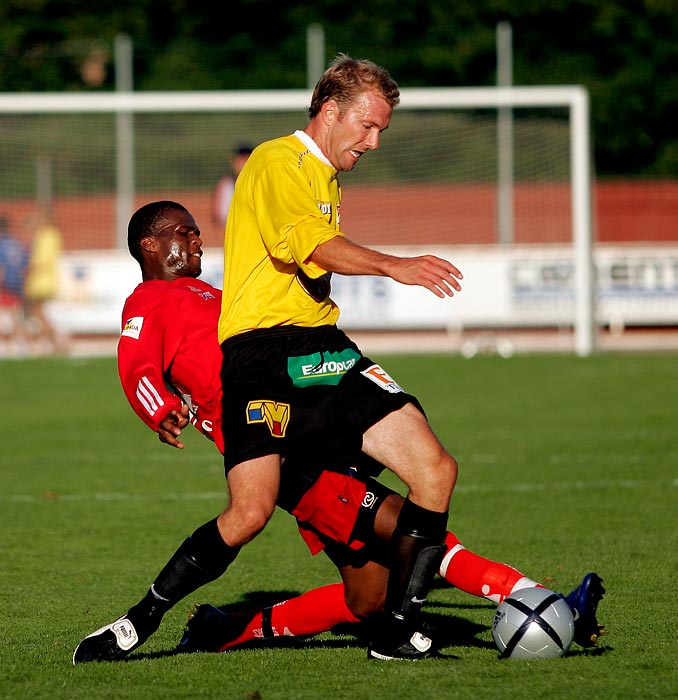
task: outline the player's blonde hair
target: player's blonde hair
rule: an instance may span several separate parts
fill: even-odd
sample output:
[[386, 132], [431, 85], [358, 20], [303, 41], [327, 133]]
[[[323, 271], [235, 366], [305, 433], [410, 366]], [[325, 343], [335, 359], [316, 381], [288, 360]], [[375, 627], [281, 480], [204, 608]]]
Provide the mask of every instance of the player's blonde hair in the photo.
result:
[[341, 116], [359, 94], [371, 89], [378, 91], [393, 109], [399, 103], [400, 95], [397, 83], [391, 77], [387, 70], [366, 59], [355, 59], [345, 54], [339, 54], [331, 63], [315, 87], [308, 111], [309, 118], [315, 117], [320, 111], [323, 104], [330, 100], [335, 100], [338, 104]]

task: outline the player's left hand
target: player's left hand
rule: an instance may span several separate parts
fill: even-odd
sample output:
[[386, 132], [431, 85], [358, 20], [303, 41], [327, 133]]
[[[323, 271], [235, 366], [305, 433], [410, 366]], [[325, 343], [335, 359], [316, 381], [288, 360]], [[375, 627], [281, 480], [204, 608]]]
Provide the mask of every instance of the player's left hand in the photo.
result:
[[159, 440], [164, 443], [179, 449], [183, 449], [184, 445], [179, 439], [183, 428], [187, 426], [189, 422], [189, 409], [187, 405], [183, 404], [179, 411], [173, 410], [162, 420], [158, 429]]
[[407, 258], [396, 258], [388, 263], [389, 267], [388, 276], [402, 284], [422, 286], [441, 298], [453, 296], [455, 292], [461, 291], [459, 280], [463, 279], [463, 275], [457, 267], [448, 261], [433, 255], [424, 255]]

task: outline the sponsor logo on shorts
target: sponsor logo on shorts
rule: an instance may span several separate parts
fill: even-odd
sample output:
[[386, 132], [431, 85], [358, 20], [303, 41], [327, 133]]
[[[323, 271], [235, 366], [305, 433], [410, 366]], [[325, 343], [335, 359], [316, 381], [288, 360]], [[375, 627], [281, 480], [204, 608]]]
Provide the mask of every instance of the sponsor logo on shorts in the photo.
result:
[[138, 340], [141, 332], [144, 320], [144, 317], [132, 317], [124, 323], [121, 335], [123, 336], [130, 337]]
[[332, 385], [338, 384], [344, 374], [352, 368], [360, 357], [358, 353], [351, 349], [347, 349], [340, 352], [320, 352], [302, 356], [288, 357], [288, 373], [295, 386], [302, 387], [319, 384]]
[[290, 412], [290, 405], [269, 400], [257, 400], [248, 402], [247, 411], [247, 424], [265, 423], [273, 437], [284, 437], [289, 422]]
[[365, 508], [370, 509], [375, 505], [376, 501], [376, 496], [373, 492], [367, 491], [364, 497], [361, 505]]
[[378, 364], [374, 364], [362, 371], [361, 374], [372, 381], [383, 389], [391, 393], [398, 393], [403, 392], [403, 390], [388, 373], [386, 373]]

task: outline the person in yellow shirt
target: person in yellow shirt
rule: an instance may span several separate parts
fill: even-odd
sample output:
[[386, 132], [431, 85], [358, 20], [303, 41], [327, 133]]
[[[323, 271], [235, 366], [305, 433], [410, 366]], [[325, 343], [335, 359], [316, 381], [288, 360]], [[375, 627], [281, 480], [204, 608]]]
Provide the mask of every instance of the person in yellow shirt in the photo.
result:
[[47, 316], [45, 308], [47, 302], [57, 297], [59, 289], [59, 261], [62, 250], [62, 237], [58, 228], [46, 219], [38, 225], [33, 238], [24, 289], [26, 321], [31, 333], [38, 342], [43, 341], [53, 353], [65, 350], [65, 337], [56, 330]]
[[457, 473], [457, 464], [432, 431], [416, 398], [406, 393], [384, 369], [361, 353], [360, 348], [336, 327], [340, 311], [331, 297], [331, 273], [387, 276], [403, 284], [423, 286], [443, 299], [460, 290], [461, 273], [453, 264], [436, 256], [396, 257], [356, 245], [345, 236], [340, 226], [341, 191], [338, 172], [351, 170], [368, 151], [376, 149], [399, 100], [399, 88], [387, 71], [371, 62], [338, 55], [313, 90], [306, 129], [258, 145], [237, 179], [226, 227], [224, 254], [224, 280], [219, 335], [223, 356], [222, 372], [225, 463], [231, 497], [230, 506], [216, 519], [215, 526], [232, 559], [263, 528], [273, 512], [279, 488], [281, 461], [299, 452], [329, 451], [338, 462], [361, 450], [393, 471], [409, 488], [392, 543], [393, 566], [388, 585], [385, 614], [374, 624], [367, 657], [381, 660], [426, 658], [437, 653], [431, 641], [418, 630], [420, 611], [441, 558], [449, 504]]

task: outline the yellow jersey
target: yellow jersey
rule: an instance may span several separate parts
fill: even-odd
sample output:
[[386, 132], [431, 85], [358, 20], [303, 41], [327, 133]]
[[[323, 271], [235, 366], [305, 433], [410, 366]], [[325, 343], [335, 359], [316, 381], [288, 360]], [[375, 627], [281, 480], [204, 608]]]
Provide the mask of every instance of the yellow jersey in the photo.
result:
[[31, 253], [29, 265], [24, 287], [25, 297], [30, 301], [46, 301], [56, 297], [59, 290], [59, 259], [62, 249], [62, 239], [60, 231], [54, 226], [45, 224], [40, 226], [36, 231]]
[[[290, 325], [308, 327], [335, 324], [339, 316], [339, 309], [329, 297], [329, 283], [319, 284], [326, 271], [308, 260], [317, 246], [339, 235], [341, 190], [335, 169], [308, 135], [299, 131], [292, 135], [262, 143], [254, 150], [237, 179], [226, 226], [224, 252], [224, 279], [221, 313], [219, 323], [219, 342], [250, 330]], [[316, 284], [321, 293], [310, 294]]]

